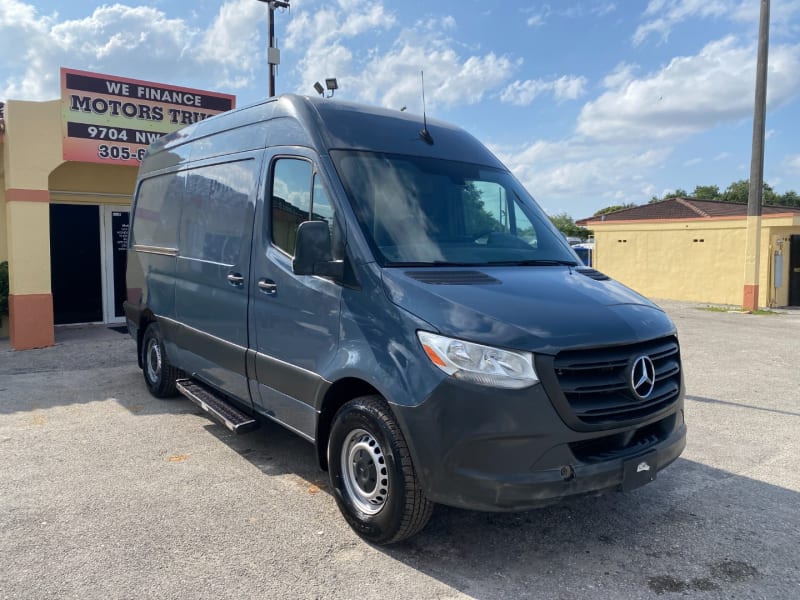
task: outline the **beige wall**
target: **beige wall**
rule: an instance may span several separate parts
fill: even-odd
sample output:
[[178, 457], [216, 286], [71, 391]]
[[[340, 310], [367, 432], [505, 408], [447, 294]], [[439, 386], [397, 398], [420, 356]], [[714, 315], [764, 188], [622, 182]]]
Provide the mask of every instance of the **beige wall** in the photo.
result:
[[[64, 163], [62, 147], [63, 138], [61, 101], [31, 102], [9, 100], [5, 105], [6, 132], [0, 147], [2, 162], [0, 169], [0, 260], [9, 260], [10, 290], [25, 318], [37, 323], [52, 322], [52, 305], [47, 303], [51, 292], [50, 253], [50, 202], [130, 205], [137, 172], [137, 167], [86, 163]], [[7, 319], [3, 319], [0, 336], [8, 335]], [[26, 334], [18, 324], [17, 335], [23, 338]]]
[[61, 101], [37, 102], [29, 102], [9, 100], [6, 105], [6, 132], [5, 143], [7, 155], [6, 168], [6, 189], [19, 189], [48, 190], [48, 178], [51, 172], [62, 163], [62, 128]]
[[5, 152], [5, 143], [0, 142], [0, 262], [8, 261], [7, 234], [6, 200], [5, 187], [5, 170], [3, 165]]
[[62, 164], [49, 174], [48, 181], [51, 202], [129, 205], [135, 186], [138, 168], [131, 166], [68, 162]]
[[[5, 156], [5, 144], [0, 135], [0, 263], [8, 260], [7, 239], [6, 210], [4, 164]], [[5, 315], [0, 315], [0, 339], [6, 339], [9, 335], [9, 318]]]
[[[588, 225], [595, 233], [594, 267], [649, 297], [734, 305], [742, 306], [743, 297], [746, 232], [746, 218], [733, 219], [708, 219], [650, 222], [595, 222]], [[785, 306], [788, 302], [788, 241], [784, 247], [785, 265], [784, 286], [776, 291], [772, 286], [772, 256], [776, 239], [782, 236], [788, 238], [789, 233], [800, 234], [800, 217], [763, 218], [760, 257], [759, 306]]]

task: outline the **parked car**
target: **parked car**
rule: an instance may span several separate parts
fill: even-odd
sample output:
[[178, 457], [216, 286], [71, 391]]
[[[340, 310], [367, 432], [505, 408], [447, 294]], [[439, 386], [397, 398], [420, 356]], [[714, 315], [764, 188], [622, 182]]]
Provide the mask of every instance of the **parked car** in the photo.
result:
[[572, 245], [572, 249], [586, 266], [591, 267], [593, 266], [594, 242], [582, 243]]

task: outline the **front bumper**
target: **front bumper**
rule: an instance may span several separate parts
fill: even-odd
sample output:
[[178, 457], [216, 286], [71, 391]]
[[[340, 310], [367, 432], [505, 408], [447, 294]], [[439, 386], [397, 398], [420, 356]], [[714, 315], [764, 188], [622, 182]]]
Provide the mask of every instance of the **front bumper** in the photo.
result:
[[435, 502], [467, 509], [494, 511], [515, 511], [544, 506], [571, 496], [622, 489], [626, 462], [645, 455], [653, 469], [652, 476], [675, 460], [685, 448], [686, 434], [683, 413], [683, 391], [675, 403], [633, 425], [590, 432], [580, 432], [567, 427], [554, 408], [541, 385], [523, 390], [496, 390], [445, 380], [423, 404], [413, 407], [393, 406], [409, 444], [420, 481], [428, 498]]

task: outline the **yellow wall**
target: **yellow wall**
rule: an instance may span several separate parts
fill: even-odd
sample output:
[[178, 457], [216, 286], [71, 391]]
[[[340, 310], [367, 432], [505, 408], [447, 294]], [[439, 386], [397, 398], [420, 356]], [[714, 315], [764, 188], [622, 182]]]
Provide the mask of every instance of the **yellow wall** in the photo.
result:
[[[61, 101], [31, 102], [9, 100], [5, 107], [6, 134], [0, 145], [0, 260], [9, 260], [10, 292], [16, 297], [47, 295], [51, 293], [50, 250], [50, 203], [55, 202], [130, 205], [137, 172], [137, 167], [86, 163], [64, 163], [62, 150], [63, 134]], [[7, 319], [3, 319], [0, 329], [0, 338], [8, 335]], [[21, 199], [8, 202], [9, 190], [13, 190]], [[34, 202], [28, 192], [44, 194], [44, 202], [40, 194]]]
[[83, 203], [100, 204], [129, 205], [135, 186], [138, 168], [130, 166], [67, 162], [61, 165], [50, 174], [48, 180], [51, 202]]
[[6, 189], [48, 190], [48, 175], [63, 162], [62, 153], [62, 120], [60, 100], [45, 102], [29, 102], [9, 100], [5, 108], [6, 120], [6, 131], [5, 142], [7, 155], [6, 170]]
[[4, 169], [3, 165], [5, 150], [5, 144], [0, 141], [0, 262], [8, 261], [7, 236], [6, 202]]
[[[4, 169], [3, 165], [5, 144], [0, 141], [0, 263], [8, 260], [7, 243], [6, 211], [5, 192]], [[4, 315], [0, 315], [0, 339], [6, 339], [9, 335], [9, 321], [8, 317]]]
[[[741, 306], [743, 298], [746, 218], [731, 220], [700, 220], [665, 222], [596, 222], [589, 225], [595, 232], [594, 267], [648, 297], [734, 305]], [[772, 246], [777, 236], [772, 231], [800, 234], [800, 218], [785, 217], [777, 219], [763, 218], [762, 227], [759, 278], [759, 306], [788, 304], [788, 266], [785, 267], [784, 285], [774, 300], [771, 275]], [[788, 242], [784, 249], [785, 259], [788, 263]]]

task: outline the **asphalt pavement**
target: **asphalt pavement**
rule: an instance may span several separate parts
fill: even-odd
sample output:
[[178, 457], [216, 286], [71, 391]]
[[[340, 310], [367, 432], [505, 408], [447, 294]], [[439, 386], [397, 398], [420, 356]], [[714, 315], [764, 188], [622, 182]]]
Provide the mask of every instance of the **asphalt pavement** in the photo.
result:
[[700, 310], [695, 304], [660, 301], [678, 325], [687, 390], [688, 446], [682, 457], [649, 485], [629, 493], [582, 498], [526, 513], [492, 514], [437, 507], [428, 528], [411, 540], [388, 548], [373, 547], [359, 539], [341, 518], [310, 444], [269, 422], [253, 433], [235, 437], [185, 399], [157, 400], [148, 394], [135, 360], [135, 344], [129, 337], [104, 327], [58, 328], [53, 348], [16, 352], [0, 340], [0, 599], [208, 598], [479, 599], [540, 598], [800, 598], [800, 311], [753, 315]]

